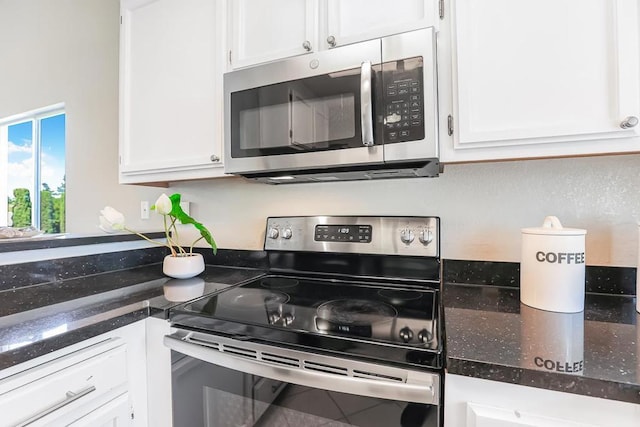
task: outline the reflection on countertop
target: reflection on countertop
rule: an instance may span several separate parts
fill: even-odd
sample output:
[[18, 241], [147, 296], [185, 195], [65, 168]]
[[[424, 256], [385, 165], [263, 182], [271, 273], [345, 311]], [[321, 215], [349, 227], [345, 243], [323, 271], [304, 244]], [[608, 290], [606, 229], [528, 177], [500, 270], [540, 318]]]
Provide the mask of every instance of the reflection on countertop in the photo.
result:
[[262, 270], [234, 267], [207, 266], [204, 272], [192, 280], [179, 281], [162, 275], [162, 264], [150, 264], [145, 266], [97, 274], [66, 280], [0, 291], [0, 370], [5, 368], [150, 316], [168, 317], [168, 309], [179, 303], [206, 294], [211, 294], [223, 289], [255, 278], [263, 274]]
[[635, 296], [624, 295], [587, 294], [584, 313], [555, 313], [526, 306], [520, 302], [518, 288], [489, 286], [446, 284], [444, 288], [443, 301], [445, 312], [447, 363], [449, 373], [637, 403], [640, 403], [640, 359], [638, 343], [640, 336], [638, 325], [639, 315], [635, 310]]

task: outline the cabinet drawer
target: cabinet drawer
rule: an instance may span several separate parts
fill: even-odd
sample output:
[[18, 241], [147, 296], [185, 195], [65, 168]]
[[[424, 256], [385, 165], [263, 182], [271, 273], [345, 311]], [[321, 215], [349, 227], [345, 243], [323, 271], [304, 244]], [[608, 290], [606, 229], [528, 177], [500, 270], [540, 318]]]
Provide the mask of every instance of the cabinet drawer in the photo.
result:
[[55, 425], [58, 418], [63, 417], [67, 420], [75, 415], [82, 416], [127, 390], [126, 352], [124, 344], [119, 340], [110, 340], [104, 343], [81, 350], [7, 378], [0, 383], [0, 411], [3, 415], [1, 425], [27, 425], [32, 426]]

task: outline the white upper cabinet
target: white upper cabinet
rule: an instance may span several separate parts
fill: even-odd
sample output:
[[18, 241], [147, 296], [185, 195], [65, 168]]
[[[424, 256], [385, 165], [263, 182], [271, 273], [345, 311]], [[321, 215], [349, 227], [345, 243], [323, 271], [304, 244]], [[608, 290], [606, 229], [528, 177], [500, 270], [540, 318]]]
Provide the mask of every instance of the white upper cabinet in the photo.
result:
[[145, 183], [222, 176], [222, 73], [224, 66], [224, 5], [222, 1], [198, 0], [121, 0], [120, 92], [120, 183]]
[[434, 0], [233, 0], [229, 2], [228, 26], [229, 48], [228, 59], [230, 68], [240, 68], [260, 63], [344, 45], [419, 28], [438, 25], [438, 2]]
[[229, 4], [229, 46], [230, 52], [229, 59], [234, 68], [238, 68], [275, 59], [297, 55], [317, 50], [317, 21], [318, 5], [317, 0], [231, 0]]
[[[638, 1], [631, 0], [451, 0], [449, 4], [450, 33], [442, 41], [445, 65], [440, 70], [442, 93], [446, 94], [449, 88], [451, 100], [443, 99], [440, 105], [442, 162], [589, 154], [640, 150], [638, 119], [640, 115], [640, 82], [638, 24]], [[452, 115], [453, 135], [449, 138], [446, 117]]]
[[330, 47], [343, 45], [426, 27], [438, 27], [439, 22], [437, 1], [431, 0], [326, 0], [326, 38], [320, 42]]

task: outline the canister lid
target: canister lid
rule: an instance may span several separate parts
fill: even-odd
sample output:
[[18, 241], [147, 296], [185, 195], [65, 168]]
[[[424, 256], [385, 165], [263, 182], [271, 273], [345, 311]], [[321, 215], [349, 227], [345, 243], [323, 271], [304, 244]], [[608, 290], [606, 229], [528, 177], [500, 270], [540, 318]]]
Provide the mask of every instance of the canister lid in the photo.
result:
[[552, 235], [586, 235], [586, 229], [566, 228], [562, 226], [558, 218], [554, 216], [547, 216], [544, 220], [542, 227], [535, 227], [525, 228], [521, 229], [523, 234]]

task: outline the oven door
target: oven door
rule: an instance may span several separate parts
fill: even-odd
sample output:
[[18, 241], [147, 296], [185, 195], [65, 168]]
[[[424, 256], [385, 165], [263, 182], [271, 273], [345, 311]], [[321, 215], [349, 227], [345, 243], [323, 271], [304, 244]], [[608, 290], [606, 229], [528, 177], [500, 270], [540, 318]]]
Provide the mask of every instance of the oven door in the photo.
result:
[[[383, 163], [383, 148], [374, 144], [374, 128], [373, 105], [376, 87], [374, 75], [381, 61], [381, 40], [374, 40], [226, 73], [224, 77], [225, 115], [225, 172], [230, 173], [243, 173], [294, 170], [349, 165]], [[377, 90], [381, 92], [381, 81]]]
[[174, 425], [219, 427], [226, 426], [312, 426], [423, 427], [440, 427], [441, 408], [439, 404], [440, 388], [440, 375], [424, 371], [415, 371], [320, 355], [206, 334], [178, 330], [175, 334], [165, 337], [165, 345], [172, 349], [172, 385]]

